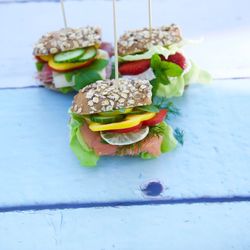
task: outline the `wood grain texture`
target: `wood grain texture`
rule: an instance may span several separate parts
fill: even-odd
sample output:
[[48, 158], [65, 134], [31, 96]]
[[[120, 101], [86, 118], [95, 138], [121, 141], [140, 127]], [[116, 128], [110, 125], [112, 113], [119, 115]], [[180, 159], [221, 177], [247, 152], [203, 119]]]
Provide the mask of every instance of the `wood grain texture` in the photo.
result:
[[22, 249], [29, 250], [54, 250], [58, 249], [63, 250], [77, 250], [81, 249], [102, 250], [111, 250], [115, 249], [124, 250], [138, 249], [153, 250], [164, 250], [169, 249], [174, 250], [187, 249], [198, 250], [203, 249], [224, 250], [233, 249], [248, 250], [250, 247], [249, 228], [250, 224], [250, 207], [249, 203], [236, 203], [234, 204], [209, 204], [142, 207], [90, 209], [64, 210], [35, 212], [9, 213], [0, 214], [0, 248], [6, 250]]
[[250, 99], [250, 86], [248, 80], [239, 80], [237, 81], [219, 81], [207, 86], [199, 85], [193, 85], [188, 88], [183, 98], [174, 100], [176, 104], [182, 111], [182, 116], [171, 119], [170, 122], [173, 127], [179, 127], [185, 131], [185, 142], [183, 147], [179, 147], [172, 153], [163, 155], [155, 160], [144, 161], [138, 158], [103, 157], [96, 168], [85, 168], [80, 165], [68, 146], [67, 110], [71, 103], [72, 95], [63, 95], [41, 88], [35, 88], [12, 90], [0, 90], [0, 98], [2, 103], [0, 114], [2, 120], [0, 132], [1, 141], [0, 146], [0, 206], [53, 203], [118, 201], [151, 199], [144, 196], [140, 190], [142, 186], [152, 180], [159, 180], [165, 188], [158, 199], [185, 198], [192, 198], [208, 196], [215, 197], [240, 195], [249, 196], [250, 192], [249, 184], [250, 180], [249, 164], [250, 160], [250, 135], [249, 131], [250, 125], [249, 109]]
[[[183, 31], [183, 34], [186, 39], [197, 39], [201, 37], [205, 38], [204, 42], [198, 45], [194, 45], [186, 46], [186, 53], [200, 65], [208, 70], [216, 77], [243, 77], [250, 76], [250, 36], [249, 29], [250, 25], [249, 6], [249, 0], [244, 0], [234, 1], [234, 0], [210, 1], [199, 1], [185, 0], [180, 2], [176, 1], [165, 1], [155, 0], [152, 8], [153, 20], [153, 26], [157, 26], [174, 22], [180, 25]], [[0, 11], [0, 24], [1, 36], [0, 43], [1, 51], [0, 74], [0, 87], [10, 87], [33, 86], [38, 84], [34, 78], [35, 70], [32, 54], [32, 49], [33, 45], [41, 35], [49, 31], [60, 29], [63, 25], [59, 2], [45, 2], [33, 3], [23, 3], [1, 4]], [[99, 25], [103, 30], [103, 39], [107, 41], [113, 41], [112, 20], [112, 1], [92, 1], [66, 1], [65, 5], [68, 22], [70, 26], [74, 27], [88, 25]], [[117, 2], [118, 21], [118, 34], [122, 34], [125, 30], [139, 28], [147, 26], [148, 22], [147, 17], [147, 6], [144, 1], [126, 1], [125, 0]]]

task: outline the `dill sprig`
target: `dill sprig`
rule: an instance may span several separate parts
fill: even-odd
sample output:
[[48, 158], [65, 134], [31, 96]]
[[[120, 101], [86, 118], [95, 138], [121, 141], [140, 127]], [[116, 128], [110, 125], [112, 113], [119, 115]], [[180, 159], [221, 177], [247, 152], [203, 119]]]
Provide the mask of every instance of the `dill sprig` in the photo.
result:
[[179, 143], [180, 144], [183, 146], [184, 142], [184, 131], [178, 128], [177, 127], [174, 131], [174, 136]]
[[156, 136], [158, 137], [164, 135], [165, 128], [163, 124], [164, 123], [161, 123], [154, 126], [150, 127], [149, 128], [149, 132], [148, 136]]
[[171, 115], [177, 116], [181, 115], [180, 110], [172, 103], [174, 102], [169, 102], [167, 106], [166, 105], [166, 109], [168, 109], [168, 113], [173, 114]]
[[137, 148], [138, 154], [141, 150], [143, 142], [147, 139], [145, 139], [143, 140], [133, 144], [121, 146], [118, 147], [116, 153], [118, 155], [131, 155], [131, 152], [135, 151]]
[[103, 138], [100, 138], [100, 142], [103, 144], [110, 144], [103, 139]]
[[168, 114], [171, 114], [175, 116], [181, 115], [180, 110], [175, 106], [173, 102], [170, 101], [163, 97], [155, 97], [153, 100], [154, 107], [155, 106], [159, 109], [166, 109], [168, 110]]

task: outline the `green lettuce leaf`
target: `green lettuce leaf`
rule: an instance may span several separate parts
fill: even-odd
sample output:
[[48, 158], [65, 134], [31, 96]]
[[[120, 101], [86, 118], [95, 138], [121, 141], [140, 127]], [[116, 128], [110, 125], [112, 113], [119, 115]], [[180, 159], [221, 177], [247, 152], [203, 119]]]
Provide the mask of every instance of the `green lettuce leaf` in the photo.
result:
[[163, 132], [164, 130], [163, 136], [163, 140], [161, 146], [161, 152], [164, 153], [169, 152], [176, 148], [176, 147], [178, 143], [174, 136], [174, 134], [173, 130], [166, 122], [162, 122], [161, 124], [164, 129]]
[[150, 159], [154, 159], [157, 158], [157, 157], [147, 152], [142, 152], [142, 154], [141, 152], [139, 156], [143, 159], [146, 160]]
[[41, 72], [43, 68], [45, 63], [38, 61], [35, 63], [37, 71], [40, 72]]
[[102, 80], [102, 78], [100, 74], [93, 70], [87, 70], [89, 71], [84, 70], [86, 71], [82, 71], [76, 74], [74, 80], [75, 84], [74, 89], [79, 90], [84, 87], [92, 83], [97, 81], [98, 80]]
[[97, 59], [91, 64], [89, 64], [91, 65], [87, 67], [82, 69], [84, 71], [85, 69], [89, 70], [100, 71], [106, 67], [108, 65], [109, 61], [105, 59]]
[[72, 116], [71, 119], [69, 126], [70, 126], [70, 146], [72, 150], [75, 154], [80, 162], [81, 165], [84, 166], [91, 167], [96, 166], [98, 159], [99, 161], [99, 156], [91, 149], [90, 149], [84, 141], [81, 135], [80, 130], [81, 125], [82, 127], [82, 122], [76, 119]]
[[191, 63], [191, 67], [189, 71], [183, 75], [184, 81], [185, 81], [185, 85], [187, 85], [191, 83], [202, 83], [206, 84], [211, 82], [212, 81], [212, 77], [211, 76], [208, 72], [204, 70], [199, 68], [192, 60]]
[[170, 83], [168, 85], [162, 84], [160, 83], [156, 92], [156, 96], [168, 98], [182, 96], [184, 91], [185, 83], [184, 78], [181, 76], [173, 78], [169, 78]]
[[73, 81], [73, 77], [75, 74], [77, 70], [76, 70], [72, 72], [68, 72], [64, 73], [64, 76], [67, 82], [70, 83]]
[[67, 82], [72, 82], [72, 80], [75, 84], [74, 89], [78, 91], [80, 89], [98, 80], [102, 80], [103, 78], [100, 73], [104, 68], [108, 65], [109, 61], [105, 59], [97, 59], [87, 67], [76, 70], [69, 72], [64, 73], [65, 78]]
[[120, 62], [125, 61], [135, 61], [145, 59], [151, 59], [151, 57], [155, 54], [162, 55], [167, 58], [169, 55], [174, 54], [179, 50], [182, 45], [180, 44], [175, 44], [168, 47], [167, 48], [159, 45], [150, 47], [149, 50], [144, 53], [131, 55], [120, 56], [119, 59]]
[[58, 89], [61, 93], [66, 94], [75, 90], [71, 87], [64, 87], [62, 88], [58, 88]]
[[191, 83], [210, 83], [212, 79], [211, 75], [206, 71], [199, 68], [196, 64], [191, 61], [191, 63], [190, 70], [187, 72], [183, 72], [182, 76], [174, 77], [170, 77], [168, 78], [170, 83], [167, 85], [159, 83], [156, 93], [157, 96], [168, 98], [182, 96], [184, 91], [185, 86]]

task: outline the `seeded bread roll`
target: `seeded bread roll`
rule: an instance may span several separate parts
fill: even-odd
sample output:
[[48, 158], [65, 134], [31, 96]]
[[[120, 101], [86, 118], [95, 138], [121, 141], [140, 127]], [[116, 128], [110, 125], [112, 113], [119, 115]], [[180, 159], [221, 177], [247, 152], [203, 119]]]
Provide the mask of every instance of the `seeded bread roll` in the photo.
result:
[[118, 79], [118, 88], [114, 79], [110, 80], [108, 79], [106, 80], [101, 80], [87, 86], [81, 90], [79, 92], [74, 98], [71, 109], [71, 111], [80, 115], [97, 113], [119, 109], [124, 108], [131, 108], [139, 106], [150, 105], [152, 95], [150, 82], [147, 80], [140, 80]]
[[153, 28], [152, 31], [152, 40], [150, 40], [150, 33], [148, 28], [140, 29], [141, 30], [128, 31], [122, 36], [120, 38], [118, 42], [118, 52], [120, 56], [144, 52], [148, 50], [148, 49], [151, 45], [155, 45], [168, 46], [181, 41], [182, 39], [180, 32], [180, 29], [174, 24], [169, 25], [171, 26], [163, 26], [159, 28]]
[[34, 45], [33, 55], [38, 56], [44, 55], [55, 54], [61, 52], [66, 51], [92, 46], [99, 46], [101, 43], [101, 32], [100, 28], [87, 26], [88, 27], [83, 27], [75, 29], [71, 28], [62, 29], [58, 31], [48, 33], [40, 38], [38, 42]]

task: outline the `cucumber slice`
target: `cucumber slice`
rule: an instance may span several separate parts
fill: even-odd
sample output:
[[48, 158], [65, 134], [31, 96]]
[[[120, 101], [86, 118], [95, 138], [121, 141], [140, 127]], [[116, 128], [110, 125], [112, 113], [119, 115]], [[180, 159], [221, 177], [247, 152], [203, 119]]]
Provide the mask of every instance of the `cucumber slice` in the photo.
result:
[[132, 108], [128, 108], [123, 110], [120, 109], [112, 111], [103, 112], [99, 113], [99, 115], [104, 116], [115, 116], [117, 115], [130, 113], [132, 112]]
[[125, 115], [108, 116], [107, 116], [94, 115], [90, 116], [91, 121], [103, 124], [106, 124], [116, 122], [122, 121], [124, 119]]
[[97, 53], [97, 51], [95, 47], [91, 47], [87, 48], [84, 54], [79, 58], [78, 57], [76, 61], [78, 62], [82, 62], [87, 61], [95, 57]]
[[85, 49], [75, 49], [77, 50], [73, 50], [59, 53], [54, 56], [54, 61], [58, 63], [70, 62], [74, 62], [79, 58], [80, 58], [84, 55]]

